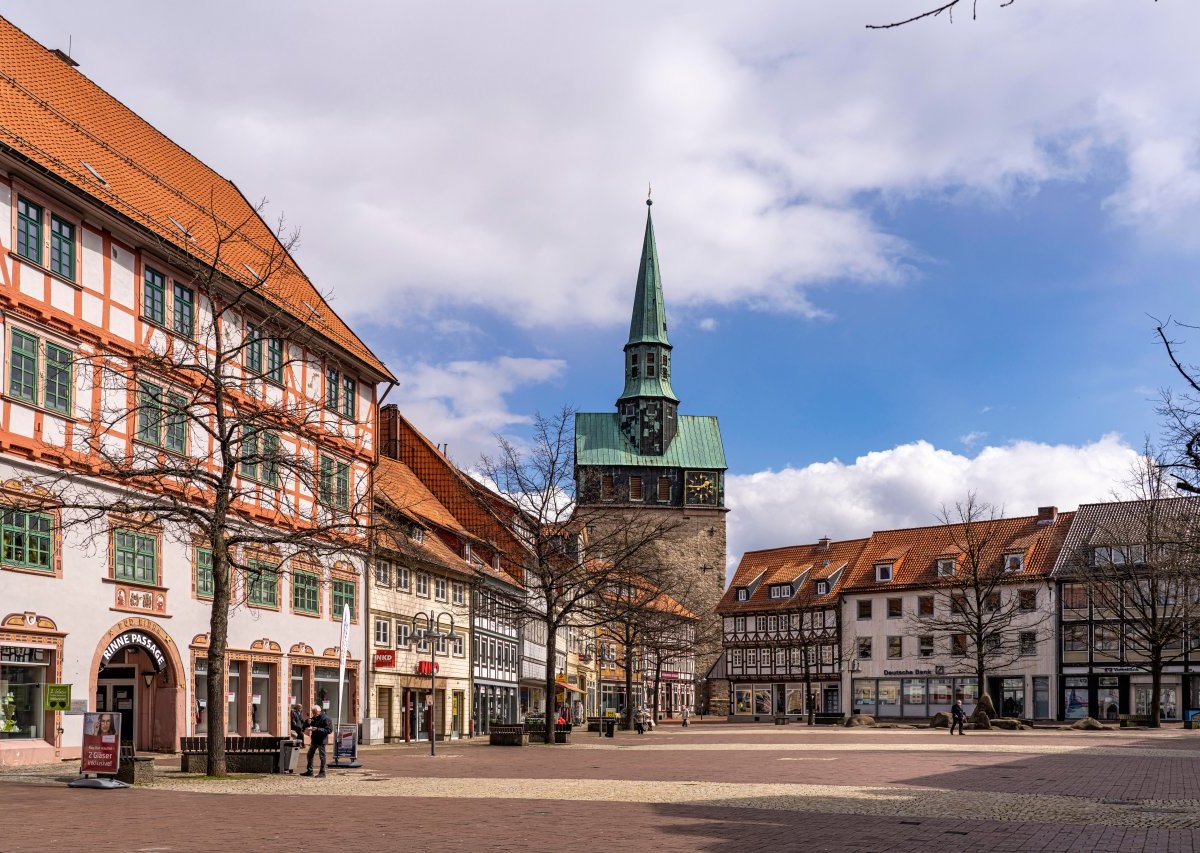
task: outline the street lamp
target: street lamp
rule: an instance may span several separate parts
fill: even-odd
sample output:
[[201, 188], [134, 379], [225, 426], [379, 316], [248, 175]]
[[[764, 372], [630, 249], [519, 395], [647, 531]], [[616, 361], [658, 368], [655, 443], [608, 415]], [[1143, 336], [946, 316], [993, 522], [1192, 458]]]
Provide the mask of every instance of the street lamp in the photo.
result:
[[[448, 642], [453, 642], [457, 637], [454, 629], [455, 625], [453, 614], [445, 612], [436, 613], [431, 609], [428, 613], [418, 613], [412, 618], [413, 630], [411, 642], [419, 642], [423, 639], [429, 643], [431, 691], [429, 699], [430, 743], [430, 755], [435, 756], [436, 738], [436, 651], [437, 641], [444, 639]], [[449, 619], [449, 632], [441, 631], [442, 618]]]

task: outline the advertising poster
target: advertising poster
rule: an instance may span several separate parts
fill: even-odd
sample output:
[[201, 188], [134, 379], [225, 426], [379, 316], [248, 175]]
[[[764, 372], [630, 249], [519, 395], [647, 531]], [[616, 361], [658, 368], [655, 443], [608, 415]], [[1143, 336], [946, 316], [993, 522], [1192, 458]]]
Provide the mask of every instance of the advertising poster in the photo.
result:
[[356, 758], [358, 726], [354, 724], [338, 725], [334, 747], [334, 757]]
[[84, 714], [84, 726], [81, 765], [81, 773], [115, 774], [119, 771], [120, 755], [120, 736], [121, 714], [116, 712], [89, 712]]

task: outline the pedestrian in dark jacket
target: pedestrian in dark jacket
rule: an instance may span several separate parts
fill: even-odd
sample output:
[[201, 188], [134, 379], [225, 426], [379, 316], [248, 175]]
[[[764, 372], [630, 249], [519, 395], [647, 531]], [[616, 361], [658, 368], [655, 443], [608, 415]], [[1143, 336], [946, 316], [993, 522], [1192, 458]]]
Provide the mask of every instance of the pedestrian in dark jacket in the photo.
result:
[[961, 699], [960, 698], [952, 708], [952, 720], [949, 734], [953, 735], [956, 725], [960, 735], [965, 735], [964, 726], [966, 715]]
[[302, 706], [298, 703], [292, 706], [290, 714], [290, 731], [294, 739], [299, 740], [303, 745], [305, 723], [302, 711]]
[[303, 776], [313, 776], [313, 763], [314, 753], [318, 753], [320, 760], [320, 770], [316, 778], [324, 778], [326, 774], [326, 742], [333, 729], [330, 719], [323, 711], [320, 706], [312, 706], [312, 717], [306, 722], [304, 731], [310, 735], [310, 744], [307, 754], [307, 768]]

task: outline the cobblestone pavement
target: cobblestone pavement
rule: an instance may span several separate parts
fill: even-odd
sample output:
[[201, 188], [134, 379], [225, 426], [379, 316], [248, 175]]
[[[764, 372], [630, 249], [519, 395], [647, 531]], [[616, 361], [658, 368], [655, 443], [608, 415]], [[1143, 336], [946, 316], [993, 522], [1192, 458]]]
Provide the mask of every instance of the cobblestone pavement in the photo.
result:
[[578, 734], [570, 747], [491, 748], [479, 741], [444, 744], [432, 759], [420, 746], [364, 748], [362, 771], [332, 771], [326, 780], [279, 776], [211, 780], [174, 773], [163, 759], [155, 788], [109, 792], [66, 789], [64, 765], [0, 773], [0, 852], [40, 849], [168, 851], [307, 848], [350, 850], [496, 850], [561, 849], [742, 851], [761, 848], [831, 850], [1193, 850], [1200, 845], [1200, 735], [1186, 732], [980, 732], [947, 741], [946, 732], [707, 726], [601, 739]]

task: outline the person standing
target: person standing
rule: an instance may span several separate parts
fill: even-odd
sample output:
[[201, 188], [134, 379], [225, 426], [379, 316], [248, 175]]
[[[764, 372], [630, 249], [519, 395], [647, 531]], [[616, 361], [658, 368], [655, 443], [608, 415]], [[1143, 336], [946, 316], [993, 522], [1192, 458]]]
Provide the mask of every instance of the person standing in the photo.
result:
[[689, 727], [690, 712], [690, 708], [685, 705], [682, 710], [681, 714], [682, 720], [682, 727]]
[[951, 737], [954, 733], [956, 725], [960, 735], [965, 735], [964, 727], [966, 716], [962, 700], [958, 699], [952, 709], [952, 720], [950, 728]]
[[645, 725], [644, 712], [639, 706], [634, 712], [635, 727], [638, 735], [643, 735], [645, 731]]
[[324, 778], [326, 774], [326, 742], [333, 729], [331, 721], [320, 706], [315, 705], [311, 707], [312, 717], [306, 721], [304, 732], [310, 735], [310, 744], [307, 754], [307, 767], [303, 776], [313, 777], [313, 763], [314, 753], [318, 753], [320, 760], [320, 770], [316, 778]]

